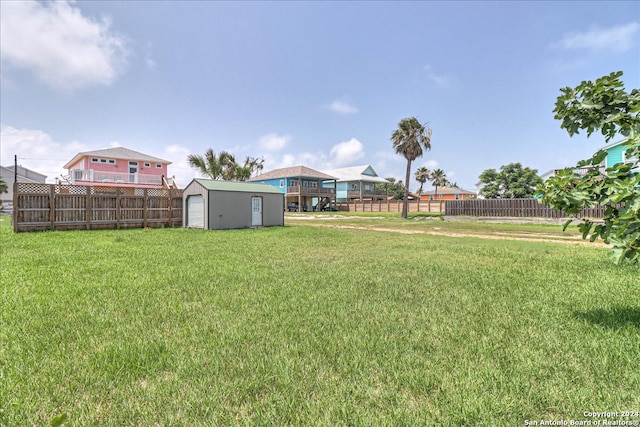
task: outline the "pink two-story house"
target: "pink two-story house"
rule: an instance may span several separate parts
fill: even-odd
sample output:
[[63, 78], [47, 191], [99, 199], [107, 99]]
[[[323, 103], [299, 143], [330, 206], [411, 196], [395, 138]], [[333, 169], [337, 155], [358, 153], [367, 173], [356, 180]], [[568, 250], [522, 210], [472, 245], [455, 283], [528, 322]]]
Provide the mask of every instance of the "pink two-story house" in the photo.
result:
[[68, 170], [69, 175], [67, 179], [70, 183], [80, 185], [95, 185], [102, 184], [111, 186], [153, 188], [161, 188], [167, 184], [167, 167], [171, 162], [122, 147], [104, 149], [79, 153], [63, 166]]

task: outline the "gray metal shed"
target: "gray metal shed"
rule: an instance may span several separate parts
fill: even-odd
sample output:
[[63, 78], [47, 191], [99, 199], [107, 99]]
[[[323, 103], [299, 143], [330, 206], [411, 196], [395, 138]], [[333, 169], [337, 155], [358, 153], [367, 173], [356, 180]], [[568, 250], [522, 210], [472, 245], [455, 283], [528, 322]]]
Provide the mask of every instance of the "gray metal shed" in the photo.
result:
[[284, 194], [271, 185], [206, 179], [194, 179], [183, 191], [183, 221], [184, 227], [210, 229], [224, 229], [243, 228], [263, 226], [284, 226]]

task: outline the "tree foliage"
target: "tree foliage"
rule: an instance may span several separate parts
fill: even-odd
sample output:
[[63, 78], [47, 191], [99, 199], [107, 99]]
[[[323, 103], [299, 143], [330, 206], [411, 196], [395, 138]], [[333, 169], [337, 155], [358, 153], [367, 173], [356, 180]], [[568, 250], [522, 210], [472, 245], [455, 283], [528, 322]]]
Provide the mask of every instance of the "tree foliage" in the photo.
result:
[[382, 191], [386, 191], [388, 196], [392, 197], [396, 200], [402, 200], [404, 196], [405, 187], [402, 180], [396, 181], [396, 179], [392, 177], [388, 177], [384, 179], [386, 179], [387, 183], [380, 184], [376, 184], [376, 189]]
[[422, 194], [423, 186], [426, 182], [430, 180], [431, 172], [429, 169], [423, 166], [424, 167], [419, 167], [416, 171], [414, 175], [416, 181], [420, 183], [420, 186], [418, 190], [418, 195]]
[[414, 117], [410, 117], [401, 120], [398, 125], [398, 128], [392, 133], [391, 140], [394, 151], [398, 154], [404, 156], [407, 162], [404, 197], [403, 201], [402, 218], [407, 218], [409, 185], [411, 176], [411, 163], [417, 158], [422, 156], [424, 150], [430, 150], [431, 146], [430, 144], [432, 131], [426, 125], [422, 124]]
[[200, 175], [208, 177], [215, 180], [227, 180], [246, 181], [256, 172], [263, 170], [264, 159], [260, 159], [249, 157], [245, 159], [244, 165], [238, 164], [234, 155], [226, 151], [222, 151], [217, 154], [210, 148], [205, 151], [205, 156], [190, 154], [187, 159], [190, 165], [198, 171]]
[[449, 184], [449, 182], [444, 171], [441, 169], [437, 169], [432, 172], [432, 173], [430, 177], [430, 181], [435, 188], [435, 195], [437, 195], [437, 191], [439, 187], [445, 186]]
[[638, 160], [640, 156], [640, 91], [636, 88], [627, 93], [620, 78], [623, 72], [615, 72], [594, 81], [584, 81], [575, 88], [562, 88], [554, 108], [555, 118], [562, 121], [561, 127], [571, 136], [585, 130], [588, 137], [599, 130], [608, 144], [614, 138], [622, 137], [620, 143], [626, 147], [626, 161], [609, 167], [602, 173], [600, 166], [607, 155], [606, 151], [600, 150], [591, 158], [578, 163], [576, 167], [589, 169], [586, 174], [580, 175], [572, 168], [567, 168], [548, 180], [544, 188], [543, 202], [554, 209], [559, 209], [579, 219], [583, 207], [592, 207], [598, 204], [605, 207], [604, 222], [596, 222], [583, 217], [579, 227], [584, 239], [594, 241], [600, 238], [606, 243], [613, 246], [610, 256], [614, 263], [618, 264], [626, 260], [637, 263], [640, 259], [640, 168]]
[[536, 189], [543, 183], [542, 179], [538, 176], [536, 169], [532, 169], [527, 167], [523, 167], [521, 163], [512, 163], [501, 166], [499, 171], [492, 169], [488, 169], [482, 172], [479, 178], [483, 185], [478, 194], [488, 199], [532, 198], [536, 193]]
[[8, 193], [8, 185], [1, 177], [0, 180], [0, 194]]

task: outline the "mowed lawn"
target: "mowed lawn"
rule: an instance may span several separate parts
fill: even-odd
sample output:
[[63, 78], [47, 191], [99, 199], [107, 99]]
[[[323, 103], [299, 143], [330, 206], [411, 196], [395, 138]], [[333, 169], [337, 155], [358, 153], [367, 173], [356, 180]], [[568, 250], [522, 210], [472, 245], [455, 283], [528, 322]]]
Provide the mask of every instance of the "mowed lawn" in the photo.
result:
[[[487, 239], [312, 226], [291, 220], [286, 227], [221, 231], [174, 229], [50, 232], [13, 234], [5, 216], [0, 227], [2, 299], [0, 362], [2, 367], [0, 426], [47, 426], [53, 417], [67, 413], [69, 426], [352, 425], [451, 425], [490, 426], [524, 425], [526, 420], [585, 420], [584, 411], [637, 411], [640, 407], [640, 269], [630, 265], [616, 267], [607, 261], [607, 248], [561, 243]], [[387, 224], [395, 219], [377, 219], [382, 228]]]

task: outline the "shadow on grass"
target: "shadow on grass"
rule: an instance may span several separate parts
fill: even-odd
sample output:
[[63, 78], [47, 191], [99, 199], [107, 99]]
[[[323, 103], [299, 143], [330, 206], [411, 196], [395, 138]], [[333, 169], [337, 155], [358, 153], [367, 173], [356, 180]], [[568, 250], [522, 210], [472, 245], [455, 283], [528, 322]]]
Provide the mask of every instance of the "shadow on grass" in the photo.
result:
[[622, 307], [617, 307], [608, 310], [602, 309], [574, 313], [576, 317], [597, 325], [610, 329], [619, 329], [627, 327], [628, 325], [640, 329], [640, 308]]

